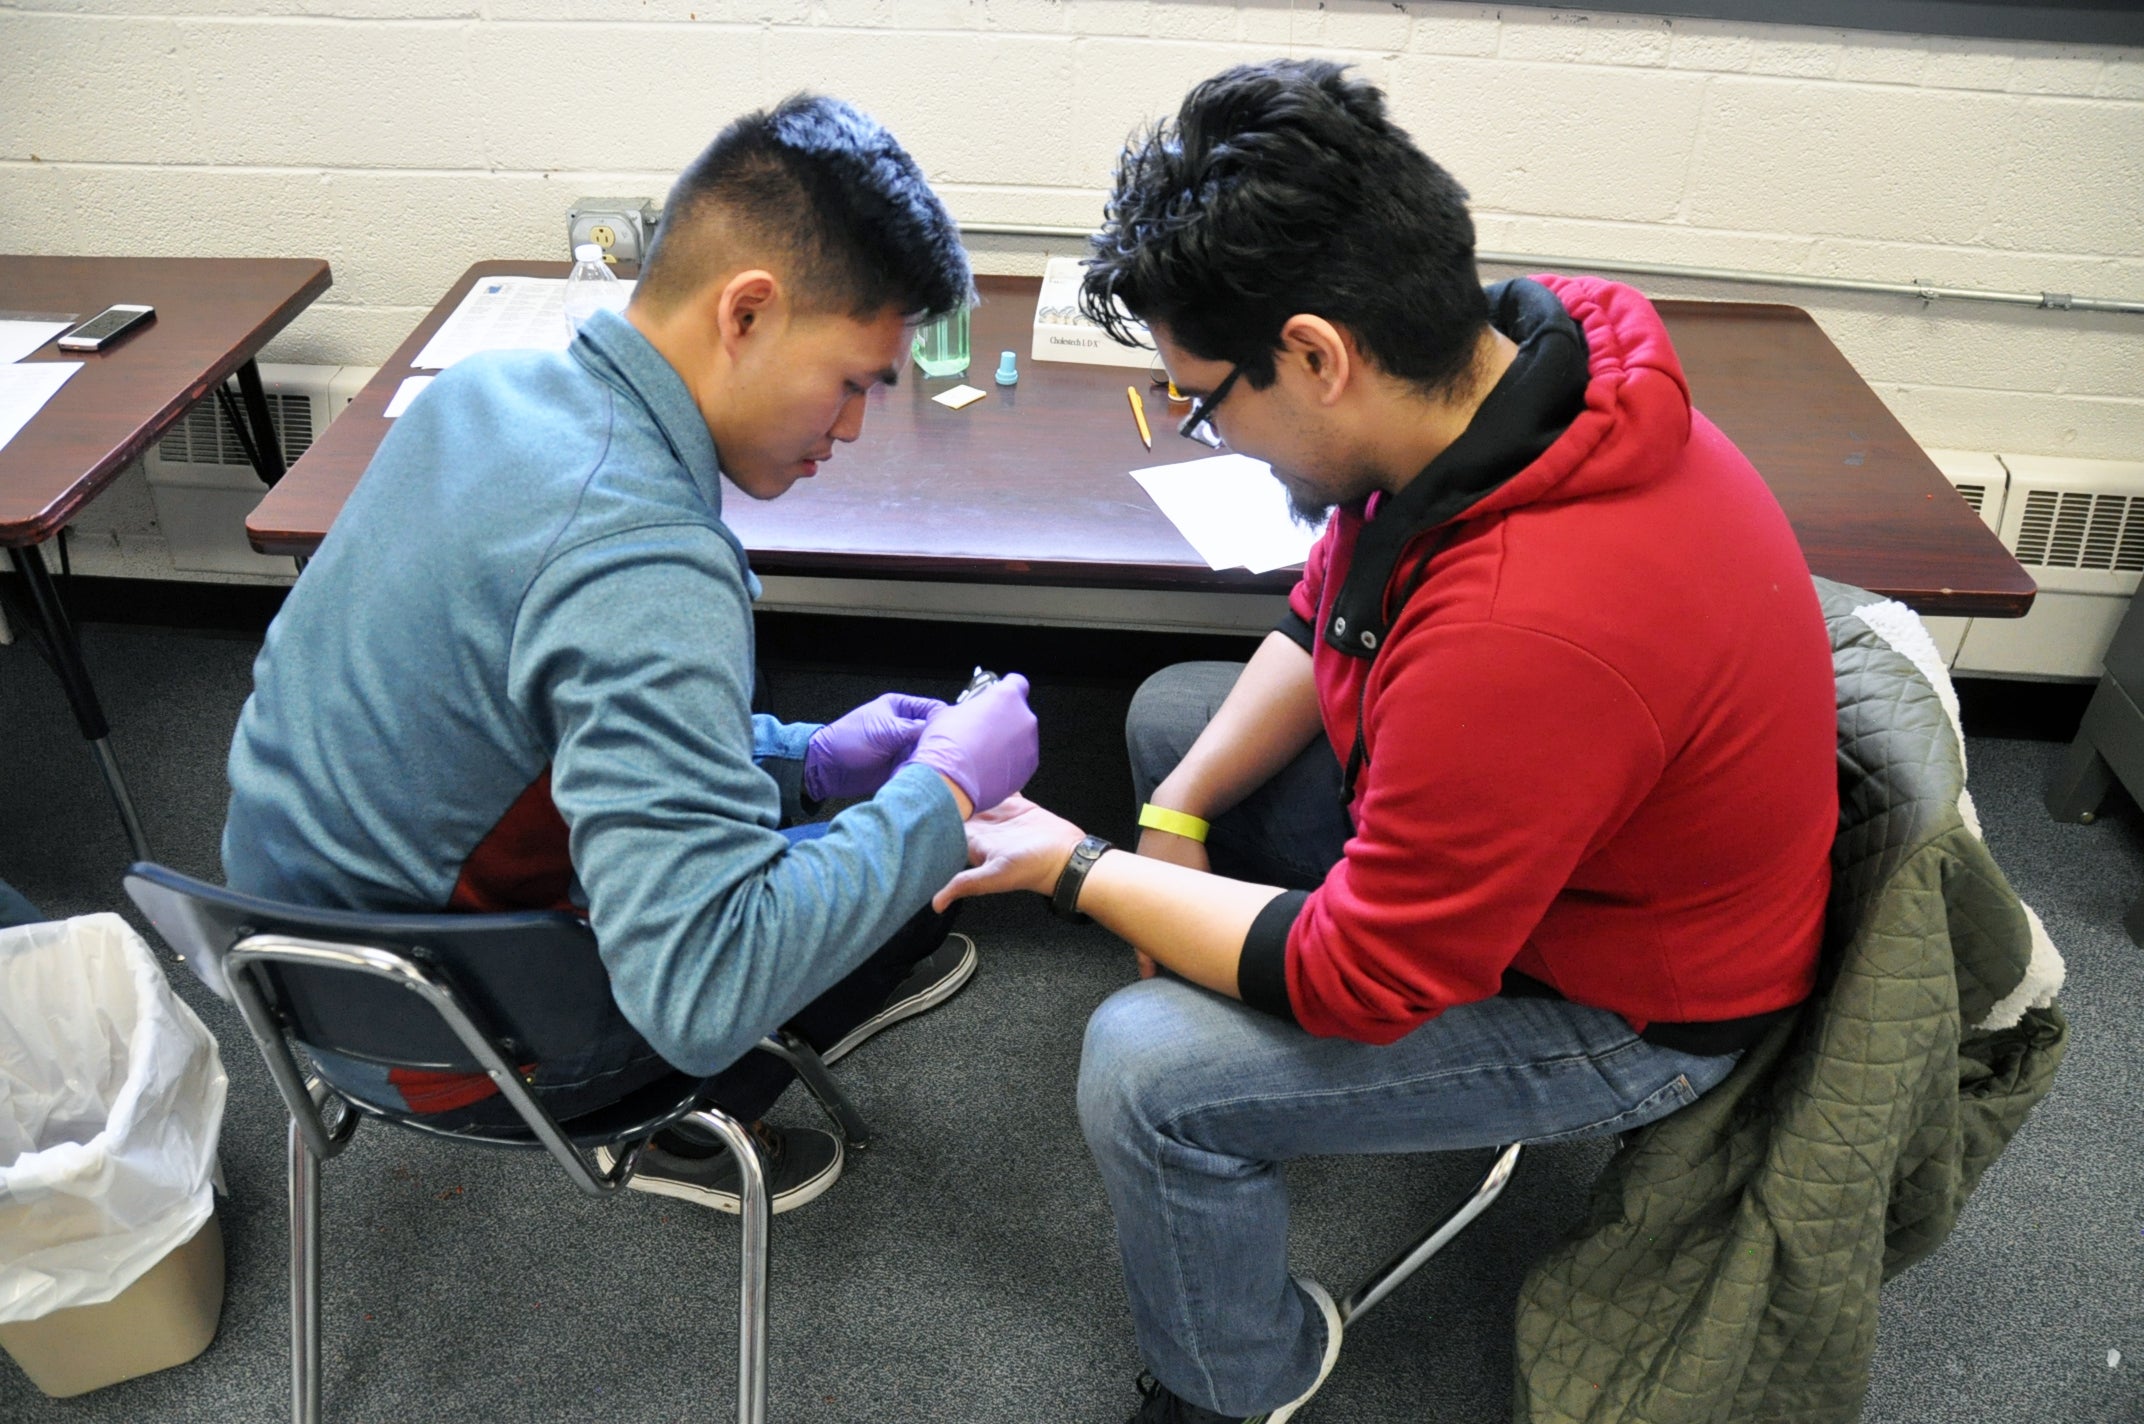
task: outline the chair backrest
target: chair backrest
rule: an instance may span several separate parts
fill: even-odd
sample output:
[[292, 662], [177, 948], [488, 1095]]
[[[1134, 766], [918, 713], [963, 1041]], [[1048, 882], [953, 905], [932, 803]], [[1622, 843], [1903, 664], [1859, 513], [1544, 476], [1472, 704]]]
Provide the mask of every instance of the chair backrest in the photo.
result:
[[[237, 1006], [303, 1141], [315, 1159], [335, 1156], [357, 1123], [353, 1112], [332, 1123], [320, 1110], [330, 1087], [355, 1109], [421, 1131], [502, 1146], [546, 1148], [585, 1193], [607, 1196], [630, 1180], [646, 1137], [693, 1108], [705, 1084], [666, 1065], [618, 1012], [592, 933], [582, 921], [560, 913], [390, 915], [313, 909], [275, 902], [210, 885], [154, 864], [136, 863], [124, 883], [137, 906], [207, 986]], [[292, 1038], [314, 1050], [320, 1081], [359, 1070], [347, 1061], [331, 1076], [325, 1054], [391, 1069], [480, 1076], [502, 1095], [511, 1113], [483, 1123], [431, 1120], [415, 1105], [392, 1106], [347, 1081], [308, 1082], [291, 1053]], [[564, 1127], [539, 1095], [546, 1065], [570, 1088], [557, 1105], [575, 1115]], [[630, 1142], [609, 1169], [599, 1173], [581, 1148]]]
[[[558, 912], [397, 915], [314, 909], [271, 901], [207, 884], [157, 865], [135, 864], [124, 880], [130, 897], [209, 988], [228, 1000], [233, 997], [226, 960], [232, 948], [253, 935], [277, 935], [392, 951], [407, 957], [452, 987], [480, 1028], [522, 1063], [649, 1056], [653, 1053], [617, 1010], [592, 931], [578, 918]], [[271, 1005], [300, 1042], [337, 1054], [414, 1069], [449, 1072], [484, 1071], [448, 1025], [392, 980], [303, 965], [264, 963], [256, 967]]]

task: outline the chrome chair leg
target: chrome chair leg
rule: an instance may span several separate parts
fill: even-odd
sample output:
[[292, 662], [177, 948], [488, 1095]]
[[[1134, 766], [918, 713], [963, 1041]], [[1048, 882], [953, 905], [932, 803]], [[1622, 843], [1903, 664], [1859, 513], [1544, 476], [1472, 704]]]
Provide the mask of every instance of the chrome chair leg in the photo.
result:
[[320, 1329], [318, 1307], [320, 1191], [319, 1186], [320, 1161], [312, 1152], [295, 1119], [289, 1127], [290, 1270], [290, 1306], [292, 1378], [292, 1417], [295, 1424], [318, 1424], [320, 1412]]
[[765, 1424], [767, 1311], [766, 1286], [770, 1201], [758, 1146], [741, 1124], [726, 1114], [703, 1108], [688, 1114], [686, 1119], [727, 1144], [740, 1168], [741, 1212], [738, 1424]]
[[1521, 1143], [1504, 1147], [1478, 1188], [1425, 1234], [1366, 1278], [1339, 1306], [1341, 1321], [1347, 1325], [1385, 1298], [1491, 1205], [1509, 1182], [1521, 1152]]
[[846, 1147], [856, 1149], [867, 1147], [870, 1140], [869, 1128], [835, 1080], [816, 1050], [796, 1033], [786, 1028], [758, 1045], [764, 1050], [775, 1054], [789, 1063], [842, 1134]]

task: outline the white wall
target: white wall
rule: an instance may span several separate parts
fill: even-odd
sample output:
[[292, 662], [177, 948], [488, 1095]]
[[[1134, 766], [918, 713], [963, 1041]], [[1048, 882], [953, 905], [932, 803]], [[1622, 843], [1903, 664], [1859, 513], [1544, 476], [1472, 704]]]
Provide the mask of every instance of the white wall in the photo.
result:
[[[2144, 299], [2144, 52], [1375, 0], [448, 0], [0, 0], [0, 252], [317, 254], [332, 261], [336, 286], [268, 352], [276, 361], [377, 364], [467, 263], [488, 257], [562, 257], [565, 208], [577, 194], [662, 195], [669, 178], [729, 116], [806, 85], [852, 97], [894, 127], [965, 220], [1091, 225], [1118, 144], [1142, 120], [1171, 110], [1189, 83], [1235, 61], [1289, 53], [1343, 56], [1385, 85], [1417, 139], [1473, 191], [1483, 248]], [[1911, 431], [1928, 446], [2114, 457], [2144, 457], [2144, 320], [1643, 280], [1648, 291], [1793, 300], [1809, 306]], [[977, 238], [984, 270], [1033, 270], [1044, 243]]]

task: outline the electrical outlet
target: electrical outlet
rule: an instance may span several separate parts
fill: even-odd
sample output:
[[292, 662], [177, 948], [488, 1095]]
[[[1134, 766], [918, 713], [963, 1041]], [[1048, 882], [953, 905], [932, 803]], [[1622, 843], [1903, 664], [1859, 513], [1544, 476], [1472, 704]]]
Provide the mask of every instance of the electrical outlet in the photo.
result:
[[584, 197], [576, 199], [568, 213], [568, 253], [582, 244], [593, 243], [603, 249], [607, 262], [637, 262], [644, 258], [659, 216], [652, 200], [642, 198]]

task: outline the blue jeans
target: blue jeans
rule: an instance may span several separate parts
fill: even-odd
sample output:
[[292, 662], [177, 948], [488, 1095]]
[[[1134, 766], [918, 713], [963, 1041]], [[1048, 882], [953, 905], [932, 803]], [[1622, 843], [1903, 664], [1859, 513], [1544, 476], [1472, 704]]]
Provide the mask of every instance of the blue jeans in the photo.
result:
[[41, 922], [44, 918], [34, 905], [4, 881], [0, 881], [0, 928], [4, 928]]
[[[1318, 1310], [1292, 1282], [1287, 1267], [1288, 1198], [1278, 1165], [1303, 1155], [1443, 1151], [1551, 1141], [1634, 1129], [1689, 1103], [1728, 1075], [1738, 1055], [1694, 1056], [1644, 1042], [1617, 1014], [1547, 998], [1497, 998], [1450, 1009], [1387, 1047], [1323, 1037], [1166, 975], [1121, 989], [1101, 1005], [1088, 1025], [1077, 1092], [1081, 1122], [1115, 1214], [1120, 1254], [1139, 1346], [1154, 1376], [1185, 1400], [1237, 1417], [1280, 1407], [1311, 1386], [1323, 1355], [1324, 1329]], [[1314, 884], [1341, 856], [1350, 826], [1338, 799], [1339, 767], [1322, 737], [1264, 788], [1214, 823], [1209, 845], [1216, 871], [1277, 884]], [[1164, 670], [1141, 687], [1127, 720], [1135, 787], [1142, 801], [1183, 755], [1241, 672], [1237, 664], [1193, 663]]]

